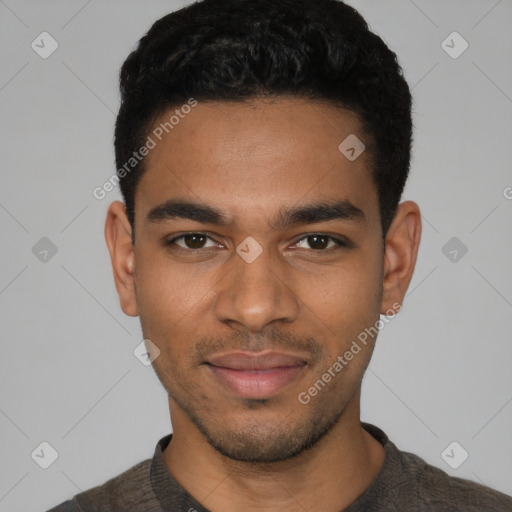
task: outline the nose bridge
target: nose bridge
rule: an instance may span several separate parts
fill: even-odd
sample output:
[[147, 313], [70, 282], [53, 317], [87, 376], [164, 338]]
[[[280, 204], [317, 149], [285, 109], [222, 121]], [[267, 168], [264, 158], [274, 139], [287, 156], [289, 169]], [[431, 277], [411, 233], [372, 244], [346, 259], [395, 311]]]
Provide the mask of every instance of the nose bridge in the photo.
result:
[[283, 272], [284, 266], [280, 263], [278, 255], [274, 254], [267, 248], [263, 249], [255, 240], [249, 237], [237, 247], [237, 252], [230, 260], [231, 267], [229, 274], [222, 282], [215, 299], [214, 310], [218, 320], [227, 323], [237, 323], [252, 331], [258, 331], [264, 328], [267, 324], [276, 320], [292, 321], [298, 315], [298, 301], [294, 293], [286, 282], [286, 272]]

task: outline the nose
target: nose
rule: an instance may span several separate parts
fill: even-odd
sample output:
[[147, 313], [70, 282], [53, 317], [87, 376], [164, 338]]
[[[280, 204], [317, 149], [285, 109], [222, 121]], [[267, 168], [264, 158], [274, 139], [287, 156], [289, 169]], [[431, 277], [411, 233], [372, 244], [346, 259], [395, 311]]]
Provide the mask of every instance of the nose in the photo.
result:
[[298, 298], [290, 282], [290, 276], [291, 270], [277, 253], [273, 253], [266, 247], [261, 254], [252, 262], [246, 261], [237, 254], [233, 254], [229, 264], [233, 266], [221, 282], [213, 304], [214, 312], [218, 320], [236, 328], [258, 332], [265, 328], [269, 324], [278, 321], [292, 322], [296, 319], [299, 312], [299, 303]]

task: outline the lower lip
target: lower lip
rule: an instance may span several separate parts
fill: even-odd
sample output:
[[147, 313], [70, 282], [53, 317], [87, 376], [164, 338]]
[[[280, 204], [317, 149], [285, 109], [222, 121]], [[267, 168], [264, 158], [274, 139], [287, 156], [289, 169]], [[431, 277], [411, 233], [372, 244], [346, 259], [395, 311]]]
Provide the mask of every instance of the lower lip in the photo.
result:
[[292, 381], [298, 378], [305, 367], [303, 366], [282, 367], [265, 370], [238, 370], [208, 365], [214, 376], [232, 392], [237, 395], [243, 398], [268, 398], [276, 394]]

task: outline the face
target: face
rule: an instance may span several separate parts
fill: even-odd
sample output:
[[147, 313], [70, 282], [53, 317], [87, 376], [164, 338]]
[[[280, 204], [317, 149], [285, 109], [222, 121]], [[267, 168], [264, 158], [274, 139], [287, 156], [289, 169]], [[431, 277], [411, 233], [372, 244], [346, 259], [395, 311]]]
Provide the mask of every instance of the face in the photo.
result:
[[[172, 417], [198, 431], [219, 453], [238, 460], [267, 462], [288, 459], [313, 445], [334, 426], [357, 398], [361, 381], [373, 349], [374, 337], [362, 343], [360, 334], [377, 323], [380, 314], [400, 302], [411, 276], [383, 251], [377, 192], [370, 174], [371, 160], [366, 152], [351, 161], [337, 148], [352, 133], [364, 142], [366, 137], [355, 114], [329, 105], [290, 97], [272, 101], [260, 99], [242, 103], [199, 103], [149, 152], [135, 198], [135, 247], [128, 243], [130, 228], [119, 206], [112, 205], [106, 231], [117, 225], [117, 241], [109, 241], [122, 307], [127, 314], [140, 316], [144, 336], [161, 350], [152, 365], [169, 396]], [[398, 269], [403, 273], [401, 287], [391, 284]]]

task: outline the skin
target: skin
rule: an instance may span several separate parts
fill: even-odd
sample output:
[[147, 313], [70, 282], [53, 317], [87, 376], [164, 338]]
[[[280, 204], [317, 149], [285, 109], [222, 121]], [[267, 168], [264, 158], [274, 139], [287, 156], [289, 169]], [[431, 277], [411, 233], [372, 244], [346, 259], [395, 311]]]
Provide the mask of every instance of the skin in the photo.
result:
[[[421, 233], [420, 208], [409, 200], [400, 205], [383, 244], [376, 188], [370, 174], [371, 160], [368, 150], [351, 163], [337, 148], [350, 133], [367, 139], [355, 114], [317, 101], [283, 97], [274, 100], [256, 99], [241, 103], [200, 103], [146, 156], [146, 169], [138, 185], [135, 198], [135, 246], [123, 203], [115, 201], [108, 209], [105, 232], [121, 306], [126, 315], [140, 316], [143, 333], [162, 351], [152, 364], [168, 395], [174, 437], [163, 454], [167, 468], [190, 494], [211, 511], [339, 511], [355, 501], [375, 479], [384, 461], [384, 448], [360, 426], [360, 385], [374, 347], [374, 338], [307, 404], [299, 403], [298, 394], [308, 390], [347, 349], [360, 333], [401, 304], [413, 274]], [[222, 385], [203, 362], [212, 354], [239, 349], [256, 351], [270, 348], [300, 354], [307, 363], [297, 378], [266, 400], [250, 400], [236, 395]], [[272, 228], [279, 209], [340, 200], [348, 201], [365, 213], [358, 219], [336, 219]], [[177, 197], [220, 209], [232, 223], [226, 227], [178, 217], [149, 222], [146, 215], [156, 206]], [[249, 236], [256, 240], [263, 251], [251, 264], [241, 258], [235, 249]], [[198, 231], [211, 237], [198, 244], [188, 237], [166, 247], [162, 241]], [[349, 246], [337, 246], [331, 241], [318, 244], [307, 236], [318, 234], [349, 239]], [[315, 442], [306, 449], [306, 437], [313, 436]]]

